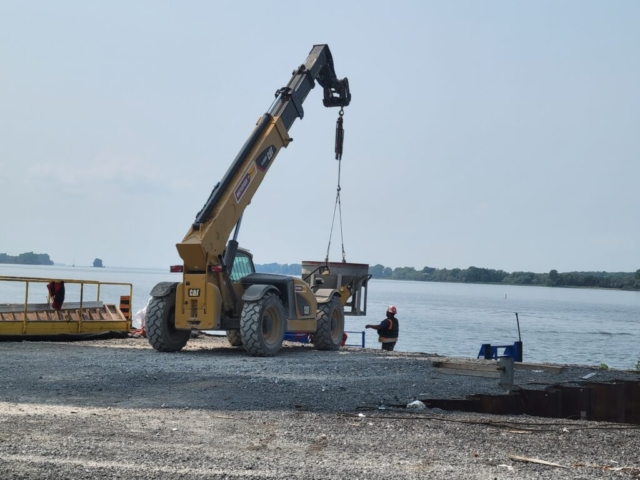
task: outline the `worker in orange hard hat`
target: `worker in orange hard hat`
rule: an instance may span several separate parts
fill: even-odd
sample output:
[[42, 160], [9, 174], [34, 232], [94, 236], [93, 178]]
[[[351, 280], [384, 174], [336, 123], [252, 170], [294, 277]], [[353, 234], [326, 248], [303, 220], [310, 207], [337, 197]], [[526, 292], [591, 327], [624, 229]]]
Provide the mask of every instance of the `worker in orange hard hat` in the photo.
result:
[[374, 329], [378, 331], [379, 341], [382, 345], [382, 350], [393, 351], [398, 339], [399, 331], [399, 324], [398, 319], [394, 316], [397, 314], [397, 310], [395, 306], [392, 305], [388, 307], [386, 314], [386, 319], [382, 321], [379, 325], [371, 325], [373, 324], [366, 325], [366, 328]]

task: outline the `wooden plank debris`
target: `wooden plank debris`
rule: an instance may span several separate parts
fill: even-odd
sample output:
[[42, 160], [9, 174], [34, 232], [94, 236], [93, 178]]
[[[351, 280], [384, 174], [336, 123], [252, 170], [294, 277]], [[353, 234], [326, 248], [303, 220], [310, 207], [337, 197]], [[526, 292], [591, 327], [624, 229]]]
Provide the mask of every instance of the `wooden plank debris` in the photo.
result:
[[437, 368], [453, 369], [458, 370], [478, 371], [485, 372], [497, 372], [497, 364], [484, 364], [468, 363], [446, 362], [433, 362], [432, 365]]
[[564, 371], [566, 367], [540, 364], [525, 363], [519, 362], [514, 362], [514, 366], [516, 369], [533, 370], [543, 370], [552, 373], [560, 373]]
[[513, 455], [509, 455], [509, 459], [517, 461], [526, 462], [538, 464], [560, 468], [569, 469], [570, 467], [550, 462], [543, 460], [532, 458]]
[[497, 369], [497, 365], [486, 365], [464, 364], [459, 364], [447, 362], [434, 362], [433, 365], [439, 372], [449, 374], [467, 376], [475, 376], [489, 378], [499, 378], [499, 372]]
[[[488, 371], [496, 371], [498, 365], [497, 362], [493, 363], [458, 362], [440, 361], [434, 361], [432, 365], [437, 368], [443, 368], [463, 370]], [[514, 368], [526, 370], [542, 370], [553, 373], [561, 373], [566, 367], [516, 362], [514, 362]]]
[[469, 377], [500, 378], [500, 372], [494, 368], [494, 371], [486, 370], [471, 370], [456, 368], [438, 368], [439, 373], [445, 373], [448, 375], [463, 375]]
[[472, 376], [499, 379], [499, 372], [494, 373], [492, 372], [479, 371], [469, 370], [463, 370], [440, 368], [439, 372], [447, 374], [466, 376]]

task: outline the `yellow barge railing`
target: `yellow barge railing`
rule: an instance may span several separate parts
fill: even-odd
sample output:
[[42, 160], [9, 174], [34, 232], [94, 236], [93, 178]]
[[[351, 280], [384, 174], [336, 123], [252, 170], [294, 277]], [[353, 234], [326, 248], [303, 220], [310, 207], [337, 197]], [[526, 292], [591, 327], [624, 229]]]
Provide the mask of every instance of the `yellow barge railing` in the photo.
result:
[[[76, 334], [95, 333], [114, 331], [128, 332], [131, 327], [131, 307], [133, 299], [133, 287], [132, 283], [116, 282], [103, 282], [91, 280], [27, 277], [0, 276], [0, 282], [25, 282], [24, 304], [0, 304], [0, 336]], [[64, 282], [65, 285], [80, 284], [80, 302], [65, 302], [60, 310], [55, 310], [50, 306], [51, 299], [47, 289], [47, 304], [29, 304], [29, 286], [34, 283], [47, 284], [51, 282]], [[129, 296], [120, 296], [120, 304], [106, 304], [100, 301], [101, 286], [118, 286], [129, 287]], [[85, 285], [96, 285], [96, 301], [85, 301]]]

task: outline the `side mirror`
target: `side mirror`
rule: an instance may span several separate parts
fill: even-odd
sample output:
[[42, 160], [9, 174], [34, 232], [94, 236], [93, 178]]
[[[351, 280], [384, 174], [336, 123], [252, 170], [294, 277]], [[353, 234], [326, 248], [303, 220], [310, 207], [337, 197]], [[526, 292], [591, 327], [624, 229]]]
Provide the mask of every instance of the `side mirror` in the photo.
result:
[[319, 286], [324, 284], [325, 283], [323, 279], [321, 278], [317, 278], [316, 277], [315, 282], [316, 287], [320, 287]]

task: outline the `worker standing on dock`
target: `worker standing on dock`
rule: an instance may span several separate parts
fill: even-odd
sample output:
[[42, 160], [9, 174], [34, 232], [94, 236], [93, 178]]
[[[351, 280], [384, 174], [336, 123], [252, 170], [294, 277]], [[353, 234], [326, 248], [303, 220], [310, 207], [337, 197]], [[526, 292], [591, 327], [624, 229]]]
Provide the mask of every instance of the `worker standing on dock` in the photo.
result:
[[366, 328], [374, 329], [378, 331], [379, 341], [382, 345], [382, 350], [393, 351], [398, 339], [399, 331], [399, 324], [398, 319], [394, 316], [397, 314], [397, 310], [395, 306], [392, 305], [388, 307], [386, 314], [387, 318], [378, 325], [371, 325], [373, 324], [366, 325]]

